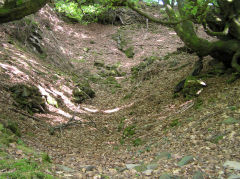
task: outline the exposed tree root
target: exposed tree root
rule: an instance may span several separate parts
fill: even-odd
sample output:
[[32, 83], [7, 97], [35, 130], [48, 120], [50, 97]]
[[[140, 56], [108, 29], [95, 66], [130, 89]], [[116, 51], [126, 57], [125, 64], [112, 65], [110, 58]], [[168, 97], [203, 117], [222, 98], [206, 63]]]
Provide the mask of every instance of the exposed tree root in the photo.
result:
[[[203, 57], [199, 57], [199, 59], [195, 64], [194, 70], [193, 71], [191, 75], [194, 76], [198, 76], [203, 68], [203, 64], [202, 60], [203, 62]], [[181, 81], [176, 85], [176, 86], [174, 90], [174, 93], [177, 93], [181, 91], [184, 87], [184, 86], [186, 79], [185, 79]]]
[[234, 55], [232, 59], [231, 65], [239, 74], [240, 72], [240, 65], [238, 63], [238, 59], [240, 56], [240, 50], [238, 50]]

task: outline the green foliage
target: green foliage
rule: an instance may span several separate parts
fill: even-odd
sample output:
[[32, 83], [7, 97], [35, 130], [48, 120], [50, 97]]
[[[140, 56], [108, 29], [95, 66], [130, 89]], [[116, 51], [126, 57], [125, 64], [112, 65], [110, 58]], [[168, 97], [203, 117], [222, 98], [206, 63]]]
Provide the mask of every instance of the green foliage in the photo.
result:
[[114, 77], [110, 76], [106, 78], [103, 82], [103, 83], [113, 87], [114, 88], [121, 88], [121, 86]]
[[16, 136], [20, 137], [21, 135], [20, 129], [18, 128], [18, 124], [16, 122], [12, 121], [9, 120], [7, 123], [6, 128], [10, 129]]
[[217, 143], [216, 144], [225, 137], [222, 135], [218, 135], [214, 137], [211, 139], [212, 144], [213, 143]]
[[8, 171], [10, 172], [2, 173], [0, 174], [0, 178], [44, 178], [48, 179], [53, 178], [55, 177], [49, 175], [42, 172], [41, 171], [40, 165], [37, 162], [29, 160], [30, 159], [23, 159], [17, 160], [11, 159], [0, 160], [0, 170]]
[[193, 105], [194, 109], [201, 109], [203, 104], [203, 100], [199, 99], [198, 98], [195, 102], [194, 107]]
[[123, 127], [124, 129], [124, 124], [125, 118], [122, 118], [120, 121], [119, 125], [118, 126], [118, 132], [122, 131]]
[[99, 16], [108, 10], [111, 6], [111, 5], [110, 1], [106, 2], [102, 0], [98, 1], [98, 3], [89, 3], [89, 1], [81, 1], [75, 2], [77, 1], [63, 0], [57, 0], [55, 3], [55, 7], [57, 11], [63, 13], [68, 17], [72, 19], [74, 19], [81, 23], [86, 24], [97, 21]]
[[170, 124], [171, 127], [174, 127], [180, 125], [179, 119], [174, 119], [176, 120], [173, 120]]
[[51, 163], [51, 159], [49, 155], [47, 153], [43, 153], [42, 156], [42, 161], [46, 162]]
[[[48, 167], [48, 165], [42, 163], [36, 162], [40, 160], [31, 159], [34, 158], [39, 158], [40, 156], [33, 150], [25, 146], [23, 142], [21, 140], [16, 137], [12, 131], [17, 131], [15, 123], [10, 124], [12, 125], [7, 125], [4, 127], [6, 125], [1, 124], [0, 125], [0, 172], [0, 179], [10, 178], [15, 179], [36, 178], [40, 178], [49, 179], [54, 178], [53, 176], [46, 174], [41, 171], [45, 170], [43, 169]], [[3, 151], [8, 151], [9, 143], [11, 143], [15, 142], [17, 150], [21, 150], [24, 155], [28, 155], [32, 157], [29, 159], [25, 158], [21, 159], [16, 159], [15, 157], [11, 157], [8, 153]], [[48, 157], [47, 157], [43, 155], [45, 157], [42, 157], [43, 161], [48, 161]], [[9, 126], [11, 130], [8, 129]]]
[[123, 138], [125, 138], [133, 136], [135, 134], [135, 130], [136, 126], [135, 125], [131, 125], [127, 127], [126, 127], [123, 132]]
[[128, 48], [124, 51], [124, 52], [127, 57], [129, 58], [133, 58], [135, 53], [134, 52], [134, 47], [132, 46]]
[[138, 146], [143, 144], [143, 142], [140, 138], [136, 138], [138, 139], [133, 140], [133, 144], [134, 146]]
[[199, 23], [201, 23], [205, 22], [205, 18], [206, 18], [208, 11], [209, 13], [210, 8], [209, 4], [211, 3], [213, 4], [217, 2], [214, 0], [198, 0], [194, 1], [190, 0], [186, 0], [184, 3], [183, 9], [182, 10], [185, 14], [186, 17], [190, 17], [194, 19]]

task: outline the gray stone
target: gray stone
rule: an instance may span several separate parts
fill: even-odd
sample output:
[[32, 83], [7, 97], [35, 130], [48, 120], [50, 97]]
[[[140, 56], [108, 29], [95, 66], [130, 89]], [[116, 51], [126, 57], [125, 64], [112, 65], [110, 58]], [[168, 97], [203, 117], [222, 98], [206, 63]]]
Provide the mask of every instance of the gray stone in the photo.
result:
[[232, 161], [226, 161], [223, 165], [223, 167], [232, 169], [236, 170], [240, 170], [240, 162]]
[[139, 172], [142, 172], [147, 170], [147, 167], [143, 164], [144, 165], [136, 166], [135, 165], [134, 169]]
[[159, 160], [164, 158], [169, 159], [171, 158], [171, 154], [168, 152], [160, 152], [156, 157], [154, 161], [159, 161]]
[[58, 165], [58, 169], [61, 170], [63, 170], [65, 172], [74, 172], [74, 170], [70, 168], [63, 165]]
[[150, 169], [151, 170], [155, 170], [158, 166], [158, 164], [151, 164], [147, 165], [147, 167], [148, 171]]
[[240, 175], [230, 175], [232, 176], [228, 177], [228, 179], [240, 179]]
[[89, 165], [84, 167], [86, 170], [87, 171], [92, 171], [97, 168], [94, 166]]
[[145, 174], [147, 176], [151, 176], [153, 172], [153, 170], [149, 169], [143, 172], [143, 174]]
[[193, 177], [193, 179], [204, 179], [203, 173], [199, 171], [195, 172], [195, 173]]
[[185, 165], [188, 164], [193, 161], [194, 157], [192, 156], [187, 156], [183, 157], [178, 163], [178, 167], [179, 165], [180, 167]]
[[126, 168], [130, 170], [131, 169], [135, 168], [136, 167], [141, 165], [139, 164], [126, 164]]
[[235, 119], [235, 118], [230, 117], [222, 122], [225, 124], [234, 124], [239, 122], [240, 121]]
[[172, 179], [172, 177], [168, 174], [162, 174], [159, 179]]

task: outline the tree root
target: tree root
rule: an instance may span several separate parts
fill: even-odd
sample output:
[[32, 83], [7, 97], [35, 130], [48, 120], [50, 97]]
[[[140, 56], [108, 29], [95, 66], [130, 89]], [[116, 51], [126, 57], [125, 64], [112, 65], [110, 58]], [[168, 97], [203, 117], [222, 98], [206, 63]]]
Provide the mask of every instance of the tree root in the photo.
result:
[[239, 74], [240, 72], [240, 65], [238, 63], [238, 59], [240, 56], [240, 50], [238, 50], [234, 55], [232, 59], [231, 65]]
[[203, 57], [199, 57], [199, 59], [195, 64], [194, 69], [192, 73], [192, 76], [196, 76], [200, 74], [200, 73], [203, 68], [203, 64], [202, 60], [203, 62]]
[[[203, 64], [202, 60], [203, 62], [203, 57], [199, 56], [199, 60], [195, 63], [195, 66], [193, 71], [191, 75], [194, 76], [195, 76], [199, 75], [201, 71], [203, 68]], [[186, 79], [185, 79], [181, 81], [176, 85], [176, 86], [174, 90], [174, 93], [177, 93], [181, 91], [184, 87], [184, 86]]]

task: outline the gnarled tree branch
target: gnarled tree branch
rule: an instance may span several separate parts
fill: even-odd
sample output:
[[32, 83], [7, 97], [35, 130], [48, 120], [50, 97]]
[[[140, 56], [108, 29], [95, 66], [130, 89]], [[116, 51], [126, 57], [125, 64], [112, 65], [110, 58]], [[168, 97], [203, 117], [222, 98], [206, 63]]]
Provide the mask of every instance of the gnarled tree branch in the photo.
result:
[[130, 2], [128, 3], [128, 7], [135, 11], [139, 14], [145, 17], [151, 21], [156, 23], [160, 23], [159, 24], [168, 26], [171, 25], [175, 25], [183, 22], [184, 21], [188, 20], [186, 19], [175, 21], [165, 21], [158, 18], [152, 16], [142, 11], [140, 8], [136, 7], [134, 3]]
[[42, 8], [49, 0], [30, 0], [28, 1], [23, 3], [18, 6], [14, 7], [16, 6], [10, 7], [12, 6], [4, 6], [0, 8], [0, 24], [3, 23], [9, 22], [14, 20], [18, 20], [26, 16], [36, 12]]
[[207, 27], [205, 29], [206, 33], [211, 36], [227, 36], [229, 31], [229, 24], [227, 23], [223, 31], [221, 32], [215, 32], [210, 29]]

